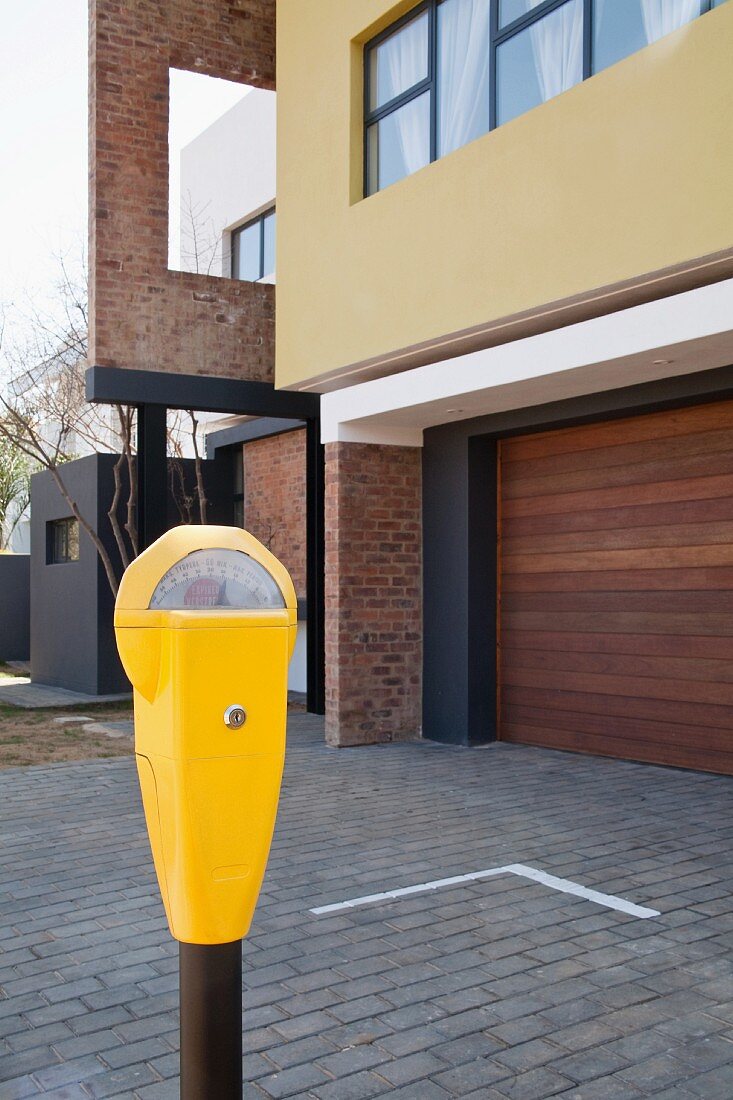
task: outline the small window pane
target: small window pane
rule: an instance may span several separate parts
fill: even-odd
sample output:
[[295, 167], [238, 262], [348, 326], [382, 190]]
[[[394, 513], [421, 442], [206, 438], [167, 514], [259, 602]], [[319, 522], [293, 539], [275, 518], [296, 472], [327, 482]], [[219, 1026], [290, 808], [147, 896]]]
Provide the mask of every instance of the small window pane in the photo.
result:
[[605, 0], [594, 0], [593, 37], [593, 65], [594, 73], [600, 71], [644, 47], [647, 43], [642, 16], [641, 0], [614, 0], [613, 4]]
[[527, 13], [527, 11], [536, 6], [544, 0], [535, 0], [535, 4], [528, 0], [499, 0], [499, 26], [502, 28]]
[[502, 124], [565, 91], [582, 80], [583, 46], [583, 0], [571, 0], [562, 6], [499, 46], [497, 50], [497, 124]]
[[67, 561], [75, 561], [79, 560], [79, 529], [77, 520], [70, 520], [67, 526]]
[[597, 72], [640, 50], [649, 44], [683, 26], [701, 14], [701, 0], [612, 0], [594, 0], [593, 38], [593, 71]]
[[430, 162], [430, 93], [424, 93], [368, 128], [369, 194], [382, 189], [423, 167]]
[[275, 248], [276, 216], [274, 212], [264, 217], [263, 222], [263, 235], [264, 239], [263, 246], [263, 264], [262, 277], [272, 275], [275, 271]]
[[260, 241], [261, 225], [259, 221], [234, 234], [233, 271], [233, 277], [242, 280], [255, 281], [261, 277], [260, 264]]
[[489, 79], [490, 45], [490, 0], [444, 0], [438, 8], [438, 156], [444, 155], [487, 132], [490, 125]]
[[428, 12], [423, 12], [370, 51], [369, 60], [369, 109], [373, 111], [428, 77]]

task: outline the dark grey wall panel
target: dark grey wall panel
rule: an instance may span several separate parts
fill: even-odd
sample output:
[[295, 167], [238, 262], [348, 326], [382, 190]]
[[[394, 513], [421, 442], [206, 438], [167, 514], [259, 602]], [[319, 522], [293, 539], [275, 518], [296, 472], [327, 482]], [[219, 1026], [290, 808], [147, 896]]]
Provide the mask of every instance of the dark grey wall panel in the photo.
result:
[[495, 660], [496, 632], [496, 444], [492, 439], [469, 439], [459, 428], [442, 433], [437, 445], [426, 445], [423, 457], [424, 572], [424, 674], [423, 735], [429, 739], [452, 744], [483, 744], [496, 738], [496, 684], [491, 662]]
[[[46, 564], [46, 525], [51, 521], [69, 517], [71, 513], [48, 471], [34, 475], [31, 482], [31, 668], [33, 680], [90, 694], [115, 694], [131, 690], [117, 654], [113, 626], [114, 600], [102, 563], [89, 536], [81, 530], [79, 561], [60, 564]], [[63, 477], [82, 514], [94, 524], [108, 551], [119, 577], [123, 569], [108, 514], [114, 491], [113, 470], [116, 456], [104, 454], [85, 457], [63, 466]], [[203, 464], [210, 523], [231, 523], [233, 514], [231, 461], [223, 452], [220, 459]], [[191, 491], [195, 483], [193, 461], [183, 461], [187, 491]], [[167, 509], [167, 527], [180, 523], [179, 513], [169, 497]], [[120, 519], [124, 523], [126, 489]]]
[[[50, 474], [44, 470], [31, 478], [31, 673], [34, 680], [91, 694], [101, 693], [98, 664], [99, 604], [101, 564], [93, 543], [84, 532], [80, 531], [78, 561], [59, 564], [46, 564], [46, 531], [48, 522], [69, 517], [71, 513]], [[63, 472], [64, 480], [83, 514], [96, 524], [98, 520], [99, 470], [105, 456], [90, 456], [65, 465]], [[124, 681], [111, 690], [128, 690]]]
[[0, 661], [21, 660], [28, 660], [30, 653], [30, 555], [0, 555]]

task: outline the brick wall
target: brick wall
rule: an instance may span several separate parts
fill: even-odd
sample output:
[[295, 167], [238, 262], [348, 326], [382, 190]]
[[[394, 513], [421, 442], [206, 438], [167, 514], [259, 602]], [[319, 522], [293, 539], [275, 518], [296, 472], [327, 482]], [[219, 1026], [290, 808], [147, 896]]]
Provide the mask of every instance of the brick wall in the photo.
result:
[[90, 0], [90, 217], [89, 244], [90, 280], [90, 362], [100, 365], [227, 376], [272, 381], [274, 374], [274, 287], [168, 270], [168, 136], [169, 66], [272, 89], [275, 83], [275, 0]]
[[291, 574], [299, 600], [306, 596], [306, 433], [304, 429], [254, 441], [244, 445], [244, 526], [280, 559]]
[[421, 672], [422, 650], [421, 591], [421, 453], [420, 449], [332, 442], [326, 446], [326, 491], [325, 514], [326, 540], [326, 734], [329, 744], [344, 746], [388, 741], [417, 735], [421, 724]]

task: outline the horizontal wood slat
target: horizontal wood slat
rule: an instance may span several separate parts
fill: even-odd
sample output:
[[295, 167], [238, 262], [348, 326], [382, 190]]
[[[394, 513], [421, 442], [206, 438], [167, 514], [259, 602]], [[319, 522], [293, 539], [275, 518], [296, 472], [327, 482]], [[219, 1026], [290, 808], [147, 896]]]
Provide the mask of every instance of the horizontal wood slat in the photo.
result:
[[598, 447], [591, 450], [575, 451], [525, 460], [512, 458], [511, 454], [506, 456], [505, 462], [508, 475], [520, 482], [527, 478], [553, 476], [559, 474], [662, 460], [667, 461], [680, 457], [729, 452], [730, 448], [729, 429], [703, 432], [691, 436], [669, 437], [636, 443], [628, 443], [618, 446]]
[[703, 726], [725, 731], [728, 738], [733, 727], [733, 710], [731, 706], [611, 695], [561, 691], [556, 688], [550, 689], [521, 687], [502, 685], [502, 701], [508, 705], [528, 705], [549, 710], [568, 710], [592, 714], [640, 718], [649, 720], [695, 726]]
[[504, 500], [505, 514], [509, 517], [517, 516], [571, 513], [586, 508], [609, 508], [637, 503], [642, 504], [710, 499], [733, 496], [733, 475], [681, 479], [669, 479], [655, 483], [599, 489], [592, 491], [560, 493], [556, 492], [548, 496], [511, 499]]
[[733, 401], [501, 441], [500, 736], [506, 740], [733, 774]]
[[650, 527], [668, 524], [690, 524], [733, 520], [733, 496], [714, 499], [692, 500], [624, 506], [609, 508], [588, 508], [576, 513], [568, 512], [552, 513], [545, 515], [510, 516], [504, 515], [503, 530], [506, 537], [514, 537], [544, 533], [561, 533], [573, 531], [604, 530], [632, 527]]
[[[604, 654], [573, 651], [569, 652], [551, 652], [529, 649], [506, 649], [501, 656], [506, 671], [518, 669], [553, 670], [560, 672], [583, 672], [610, 676], [664, 678], [672, 676], [680, 680], [733, 684], [733, 662], [718, 658], [678, 657], [632, 654]], [[567, 686], [561, 677], [557, 677], [563, 687]]]
[[691, 636], [659, 635], [649, 634], [548, 632], [515, 630], [504, 634], [501, 646], [502, 654], [510, 653], [515, 649], [571, 653], [575, 652], [592, 653], [643, 654], [677, 657], [687, 657], [692, 647], [696, 656], [701, 659], [719, 659], [733, 661], [733, 637], [711, 636], [694, 636], [694, 644], [691, 648]]
[[502, 613], [503, 631], [509, 632], [515, 628], [525, 630], [621, 633], [692, 635], [709, 636], [731, 636], [733, 632], [733, 615], [712, 613], [694, 614], [677, 613], [591, 612], [564, 613], [523, 611]]
[[527, 535], [503, 538], [503, 552], [505, 557], [514, 554], [556, 553], [661, 547], [692, 547], [718, 544], [733, 545], [733, 522], [707, 522], [699, 524], [672, 524], [661, 526], [639, 527], [617, 527], [592, 531]]
[[[562, 482], [567, 492], [601, 488], [655, 484], [668, 478], [670, 467], [670, 459], [660, 459], [653, 462], [631, 462], [627, 464], [566, 473], [562, 475]], [[678, 459], [674, 464], [675, 480], [679, 480], [733, 473], [733, 455], [729, 451], [703, 454]], [[558, 474], [553, 473], [514, 481], [507, 485], [505, 499], [545, 496], [553, 492], [558, 480]]]
[[704, 567], [655, 570], [648, 569], [586, 572], [580, 579], [578, 573], [525, 573], [503, 574], [503, 592], [537, 592], [610, 591], [630, 592], [650, 590], [688, 591], [699, 590], [728, 591], [733, 587], [733, 568], [719, 567]]
[[505, 613], [531, 610], [576, 612], [583, 611], [600, 611], [617, 612], [631, 609], [636, 612], [650, 611], [655, 613], [664, 612], [733, 613], [733, 591], [702, 590], [692, 591], [677, 590], [645, 591], [606, 591], [600, 590], [562, 592], [509, 592], [504, 594], [502, 605]]
[[557, 431], [553, 430], [511, 439], [507, 462], [530, 458], [539, 458], [608, 446], [617, 447], [642, 441], [691, 435], [718, 430], [731, 430], [731, 416], [730, 402], [717, 402], [641, 417], [632, 417]]
[[694, 748], [712, 748], [718, 751], [725, 751], [726, 730], [720, 729], [614, 715], [589, 714], [567, 711], [559, 711], [518, 706], [506, 717], [518, 726], [563, 730], [576, 733], [586, 733], [606, 737], [639, 738], [650, 743], [665, 745], [671, 741], [676, 744], [684, 744]]

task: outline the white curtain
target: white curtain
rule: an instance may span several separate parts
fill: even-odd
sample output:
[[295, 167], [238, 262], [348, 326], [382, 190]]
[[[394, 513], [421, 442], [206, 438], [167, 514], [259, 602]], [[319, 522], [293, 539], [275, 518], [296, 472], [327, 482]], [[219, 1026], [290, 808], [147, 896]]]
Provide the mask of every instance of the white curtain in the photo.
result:
[[[381, 102], [387, 102], [396, 95], [406, 90], [427, 76], [428, 40], [428, 19], [425, 14], [379, 46], [379, 57]], [[421, 96], [390, 117], [396, 125], [399, 142], [407, 175], [424, 166], [430, 160], [429, 133], [429, 121], [424, 125], [425, 111]], [[385, 79], [382, 85], [382, 72]]]
[[438, 7], [439, 29], [439, 155], [443, 155], [463, 145], [488, 130], [490, 39], [489, 35], [490, 13], [489, 0], [446, 0]]
[[647, 42], [651, 43], [680, 28], [700, 14], [700, 0], [641, 0], [642, 16]]
[[[560, 8], [530, 27], [530, 33], [534, 59], [542, 100], [547, 101], [581, 81], [583, 73], [583, 0], [571, 0]], [[536, 7], [544, 0], [527, 0], [528, 11]]]

